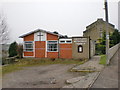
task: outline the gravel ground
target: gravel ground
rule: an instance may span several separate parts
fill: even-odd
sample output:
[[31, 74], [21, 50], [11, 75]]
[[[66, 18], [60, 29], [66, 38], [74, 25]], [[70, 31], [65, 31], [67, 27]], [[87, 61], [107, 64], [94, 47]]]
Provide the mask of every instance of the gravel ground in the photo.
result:
[[53, 65], [39, 66], [29, 67], [25, 67], [24, 70], [21, 70], [14, 72], [4, 75], [3, 79], [2, 82], [3, 80], [2, 87], [5, 88], [60, 88], [64, 86], [65, 84], [66, 86], [65, 80], [80, 76], [84, 75], [86, 73], [74, 72], [69, 72], [68, 70], [73, 67], [74, 67], [75, 64], [66, 65], [60, 64], [55, 64]]

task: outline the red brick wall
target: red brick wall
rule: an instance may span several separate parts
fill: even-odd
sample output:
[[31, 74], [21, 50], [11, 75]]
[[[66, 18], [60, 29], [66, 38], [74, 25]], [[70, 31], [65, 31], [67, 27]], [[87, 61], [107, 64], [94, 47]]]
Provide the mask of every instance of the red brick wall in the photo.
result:
[[58, 52], [47, 52], [47, 57], [50, 58], [58, 58]]
[[58, 36], [56, 35], [51, 34], [47, 33], [47, 40], [58, 40]]
[[46, 45], [45, 41], [35, 41], [35, 57], [40, 58], [45, 58], [45, 54], [46, 48], [45, 50], [46, 46]]
[[34, 34], [29, 34], [31, 35], [28, 35], [24, 37], [24, 41], [34, 41]]
[[32, 52], [24, 52], [24, 56], [34, 56], [34, 53]]
[[68, 59], [72, 58], [72, 44], [60, 44], [60, 58], [64, 58]]

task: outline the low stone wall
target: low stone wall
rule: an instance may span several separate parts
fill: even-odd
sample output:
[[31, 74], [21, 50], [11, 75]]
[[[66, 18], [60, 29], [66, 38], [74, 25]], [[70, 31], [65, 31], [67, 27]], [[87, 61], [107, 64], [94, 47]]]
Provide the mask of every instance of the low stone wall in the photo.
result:
[[108, 65], [111, 59], [117, 51], [118, 49], [119, 47], [120, 49], [120, 43], [112, 47], [108, 50], [108, 61], [107, 63]]

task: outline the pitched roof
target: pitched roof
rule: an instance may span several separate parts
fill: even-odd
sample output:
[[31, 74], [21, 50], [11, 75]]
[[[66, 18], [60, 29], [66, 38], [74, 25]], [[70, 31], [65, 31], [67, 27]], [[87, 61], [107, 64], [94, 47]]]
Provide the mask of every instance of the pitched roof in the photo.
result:
[[21, 38], [22, 38], [28, 35], [41, 31], [41, 32], [45, 32], [51, 34], [59, 36], [64, 36], [60, 34], [56, 34], [52, 32], [40, 29], [36, 29], [36, 30], [30, 32], [22, 35], [18, 37]]
[[96, 21], [91, 24], [85, 27], [87, 28], [100, 21], [103, 22], [105, 22], [109, 24], [110, 26], [115, 27], [114, 25], [105, 21], [101, 18], [98, 18], [97, 21]]

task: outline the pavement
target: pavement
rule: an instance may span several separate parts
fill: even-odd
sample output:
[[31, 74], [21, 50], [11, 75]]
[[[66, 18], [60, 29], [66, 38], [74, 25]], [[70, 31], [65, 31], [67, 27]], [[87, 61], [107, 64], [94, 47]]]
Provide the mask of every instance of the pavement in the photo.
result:
[[100, 56], [95, 56], [90, 59], [90, 60], [83, 64], [72, 68], [71, 71], [76, 72], [87, 72], [89, 73], [84, 76], [80, 76], [80, 77], [73, 78], [66, 80], [66, 83], [70, 85], [63, 86], [63, 88], [90, 88], [99, 75], [102, 70], [104, 69], [104, 65], [100, 65], [99, 63], [100, 59]]
[[93, 72], [91, 71], [95, 72], [93, 71], [98, 71], [98, 72], [102, 70], [104, 67], [103, 65], [99, 64], [100, 60], [100, 56], [93, 56], [90, 60], [83, 64], [75, 67], [71, 69], [73, 70], [70, 71], [78, 71], [83, 72], [81, 71], [86, 72], [84, 71], [89, 72]]
[[120, 54], [120, 47], [119, 49], [116, 54], [115, 54], [111, 60], [110, 65], [105, 67], [105, 68], [101, 73], [98, 78], [94, 83], [91, 88], [118, 88], [118, 59], [119, 61], [120, 62], [119, 58], [120, 60], [120, 55], [117, 54]]

